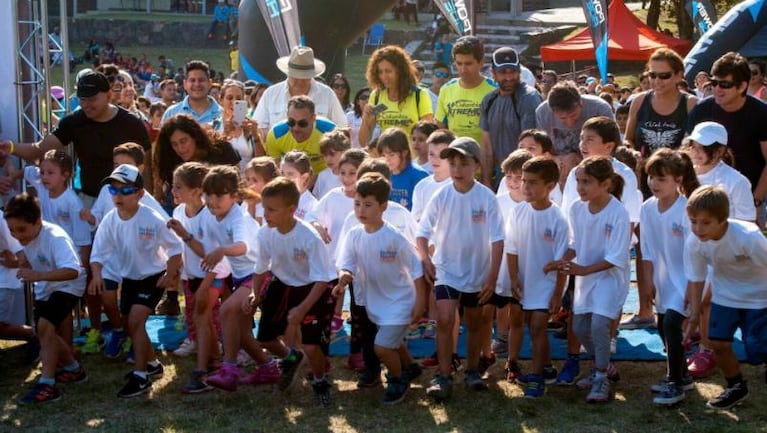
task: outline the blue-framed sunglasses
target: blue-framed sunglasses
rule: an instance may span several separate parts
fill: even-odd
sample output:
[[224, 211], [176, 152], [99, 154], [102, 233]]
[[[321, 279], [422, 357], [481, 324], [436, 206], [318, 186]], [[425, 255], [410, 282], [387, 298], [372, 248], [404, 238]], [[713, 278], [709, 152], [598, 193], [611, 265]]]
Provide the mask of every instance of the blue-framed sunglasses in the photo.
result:
[[112, 196], [121, 195], [131, 195], [136, 193], [140, 189], [135, 186], [130, 186], [116, 187], [111, 185], [107, 187], [109, 192]]

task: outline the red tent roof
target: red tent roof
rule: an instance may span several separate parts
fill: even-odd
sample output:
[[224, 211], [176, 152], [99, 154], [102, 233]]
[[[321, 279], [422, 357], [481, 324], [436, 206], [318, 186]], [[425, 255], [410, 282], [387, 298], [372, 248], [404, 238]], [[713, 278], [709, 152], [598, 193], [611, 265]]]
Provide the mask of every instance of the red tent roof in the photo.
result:
[[[623, 0], [613, 0], [608, 8], [608, 60], [623, 60], [646, 61], [656, 49], [666, 47], [673, 49], [683, 57], [693, 44], [689, 41], [668, 36], [652, 29], [636, 17], [626, 6]], [[546, 61], [595, 60], [594, 47], [589, 29], [584, 30], [558, 43], [541, 47], [540, 52], [542, 61]]]

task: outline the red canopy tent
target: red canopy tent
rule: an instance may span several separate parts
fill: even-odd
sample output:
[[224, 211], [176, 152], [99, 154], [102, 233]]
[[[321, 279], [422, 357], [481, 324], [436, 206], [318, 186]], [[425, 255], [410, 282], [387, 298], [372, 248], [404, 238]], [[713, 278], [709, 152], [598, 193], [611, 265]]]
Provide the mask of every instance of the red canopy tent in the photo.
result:
[[[613, 0], [608, 7], [608, 60], [646, 61], [656, 49], [666, 47], [673, 49], [683, 57], [693, 44], [689, 41], [668, 36], [652, 29], [636, 17], [626, 6], [623, 0]], [[540, 53], [542, 62], [581, 60], [595, 60], [594, 47], [589, 29], [584, 30], [558, 43], [541, 47]]]

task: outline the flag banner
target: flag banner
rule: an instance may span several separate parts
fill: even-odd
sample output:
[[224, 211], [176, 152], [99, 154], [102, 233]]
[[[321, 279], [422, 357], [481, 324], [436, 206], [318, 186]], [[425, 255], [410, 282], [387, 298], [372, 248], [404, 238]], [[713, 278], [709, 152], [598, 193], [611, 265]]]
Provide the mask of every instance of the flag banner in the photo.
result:
[[301, 33], [298, 12], [298, 7], [297, 0], [256, 0], [265, 21], [267, 27], [274, 42], [276, 50], [279, 56], [288, 56], [292, 48], [300, 45], [301, 39]]
[[473, 0], [434, 0], [439, 9], [459, 36], [474, 35], [474, 30], [473, 25], [474, 21], [473, 6]]
[[606, 0], [582, 0], [583, 7], [589, 29], [595, 49], [595, 57], [603, 83], [607, 82], [608, 51], [608, 30], [607, 7]]
[[716, 10], [710, 0], [688, 0], [686, 4], [686, 9], [693, 21], [695, 27], [701, 35], [705, 34], [717, 21]]

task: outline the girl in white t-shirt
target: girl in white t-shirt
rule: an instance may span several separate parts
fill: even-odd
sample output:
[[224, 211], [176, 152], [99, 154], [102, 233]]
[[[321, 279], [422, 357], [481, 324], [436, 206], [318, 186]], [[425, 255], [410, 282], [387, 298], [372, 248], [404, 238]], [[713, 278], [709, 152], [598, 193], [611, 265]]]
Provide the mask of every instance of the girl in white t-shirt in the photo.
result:
[[683, 344], [683, 324], [688, 314], [685, 304], [687, 281], [684, 272], [684, 247], [686, 238], [690, 233], [690, 222], [685, 210], [688, 196], [699, 186], [692, 162], [684, 152], [662, 148], [652, 154], [645, 164], [648, 186], [654, 195], [643, 203], [640, 213], [642, 265], [646, 278], [639, 283], [648, 285], [642, 293], [655, 293], [655, 304], [659, 334], [665, 346], [667, 355], [667, 375], [661, 383], [652, 387], [657, 394], [653, 400], [655, 404], [672, 405], [684, 399], [686, 390], [693, 389], [692, 381], [688, 376]]
[[[523, 149], [528, 151], [534, 156], [540, 156], [553, 157], [552, 151], [553, 147], [553, 143], [551, 139], [545, 131], [537, 129], [528, 129], [521, 132], [518, 139], [518, 149]], [[560, 206], [562, 202], [562, 186], [558, 182], [554, 189], [550, 192], [550, 200]], [[498, 193], [506, 192], [507, 188], [507, 183], [501, 182], [498, 187]]]
[[[294, 182], [301, 193], [298, 206], [294, 215], [298, 218], [310, 223], [317, 228], [316, 222], [317, 218], [314, 213], [314, 209], [317, 204], [317, 200], [309, 190], [310, 183], [312, 176], [311, 162], [308, 155], [304, 152], [296, 150], [292, 150], [284, 155], [280, 165], [281, 174]], [[323, 236], [323, 240], [327, 242], [326, 236]], [[320, 232], [321, 236], [324, 233]]]
[[247, 164], [244, 171], [244, 179], [248, 188], [254, 194], [250, 197], [246, 197], [241, 204], [243, 211], [255, 219], [259, 225], [263, 225], [263, 207], [260, 196], [265, 185], [270, 181], [279, 175], [279, 169], [273, 158], [266, 156], [252, 158]]
[[429, 144], [428, 137], [439, 128], [436, 123], [429, 121], [419, 121], [413, 128], [411, 136], [411, 144], [414, 154], [414, 162], [430, 175], [434, 173], [434, 169], [431, 165], [431, 161], [429, 155]]
[[573, 203], [568, 212], [572, 235], [571, 245], [562, 260], [550, 263], [546, 270], [557, 268], [561, 271], [576, 277], [573, 301], [573, 328], [574, 332], [589, 354], [594, 357], [594, 368], [591, 374], [577, 382], [578, 389], [591, 389], [586, 399], [589, 402], [607, 402], [610, 398], [610, 382], [618, 379], [617, 369], [610, 361], [610, 334], [611, 322], [618, 317], [628, 289], [626, 277], [629, 265], [630, 229], [631, 224], [627, 210], [616, 197], [620, 197], [624, 184], [623, 179], [613, 168], [612, 158], [604, 156], [586, 158], [576, 169], [577, 190], [581, 200]]

